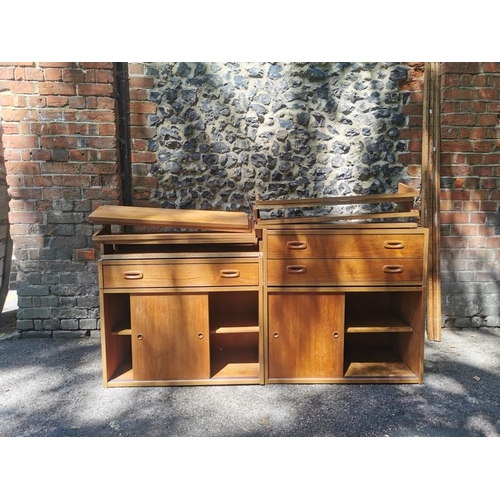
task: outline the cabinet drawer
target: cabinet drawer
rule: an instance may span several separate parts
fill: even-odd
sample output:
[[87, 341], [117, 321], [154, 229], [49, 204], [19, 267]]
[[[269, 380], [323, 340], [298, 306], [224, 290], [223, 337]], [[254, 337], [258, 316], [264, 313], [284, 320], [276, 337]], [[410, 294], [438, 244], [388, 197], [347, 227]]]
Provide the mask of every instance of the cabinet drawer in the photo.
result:
[[410, 234], [406, 233], [400, 234], [395, 233], [389, 234], [334, 234], [330, 233], [324, 234], [312, 233], [288, 232], [284, 234], [269, 234], [267, 245], [267, 255], [269, 259], [292, 258], [360, 258], [368, 259], [375, 258], [410, 258], [423, 259], [424, 234]]
[[102, 280], [104, 288], [132, 288], [165, 287], [206, 286], [237, 286], [258, 285], [258, 263], [227, 262], [223, 263], [211, 263], [153, 264], [137, 263], [102, 265]]
[[362, 284], [409, 284], [414, 285], [423, 283], [423, 259], [379, 259], [375, 260], [355, 259], [302, 259], [298, 260], [288, 259], [268, 261], [267, 279], [269, 285], [311, 285]]

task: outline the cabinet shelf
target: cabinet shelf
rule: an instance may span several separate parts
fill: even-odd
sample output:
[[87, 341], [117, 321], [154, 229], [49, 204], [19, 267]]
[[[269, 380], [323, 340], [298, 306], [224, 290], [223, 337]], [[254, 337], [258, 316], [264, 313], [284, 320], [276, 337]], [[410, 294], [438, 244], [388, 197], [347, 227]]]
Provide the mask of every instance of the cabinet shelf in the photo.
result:
[[410, 379], [417, 378], [415, 374], [401, 359], [397, 354], [386, 349], [369, 349], [347, 354], [346, 352], [345, 371], [344, 377], [349, 378], [378, 378], [406, 378]]
[[132, 328], [124, 326], [126, 327], [119, 327], [112, 330], [111, 333], [112, 335], [123, 336], [131, 336], [131, 329]]
[[230, 333], [228, 334], [249, 333], [259, 333], [259, 328], [258, 324], [255, 324], [256, 319], [253, 317], [246, 318], [244, 317], [231, 317], [229, 318], [225, 318], [218, 323], [211, 325], [210, 329], [210, 333], [219, 334], [223, 334]]
[[346, 324], [346, 333], [350, 334], [367, 333], [413, 333], [413, 328], [405, 322], [395, 316], [385, 315], [380, 317], [365, 317], [353, 319], [347, 319]]
[[211, 353], [211, 379], [258, 379], [260, 375], [260, 366], [258, 360], [258, 353], [257, 349], [253, 350], [236, 348], [230, 349], [214, 349]]

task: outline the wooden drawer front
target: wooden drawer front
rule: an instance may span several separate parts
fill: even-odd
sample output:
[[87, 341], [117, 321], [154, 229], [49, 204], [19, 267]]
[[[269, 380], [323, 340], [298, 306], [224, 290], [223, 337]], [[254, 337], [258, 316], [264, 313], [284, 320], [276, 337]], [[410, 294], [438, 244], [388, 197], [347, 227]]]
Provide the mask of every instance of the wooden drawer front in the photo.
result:
[[421, 284], [423, 277], [423, 261], [419, 259], [379, 259], [375, 260], [351, 259], [302, 259], [298, 260], [289, 259], [285, 260], [272, 260], [268, 262], [267, 276], [269, 285], [306, 285], [369, 284]]
[[103, 288], [132, 288], [165, 287], [206, 286], [237, 286], [258, 285], [258, 263], [197, 263], [175, 264], [123, 264], [103, 265]]
[[375, 258], [414, 258], [423, 259], [424, 234], [312, 234], [290, 233], [286, 234], [268, 235], [267, 255], [269, 259], [290, 258], [362, 258], [366, 259]]

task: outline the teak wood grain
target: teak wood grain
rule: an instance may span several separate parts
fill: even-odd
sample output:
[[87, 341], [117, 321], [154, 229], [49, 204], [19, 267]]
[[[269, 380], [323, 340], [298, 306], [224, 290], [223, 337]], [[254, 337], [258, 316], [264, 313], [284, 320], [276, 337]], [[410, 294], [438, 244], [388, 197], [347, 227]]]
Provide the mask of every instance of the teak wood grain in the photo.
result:
[[121, 261], [115, 261], [102, 266], [104, 288], [127, 288], [134, 289], [154, 287], [217, 286], [230, 286], [257, 285], [259, 272], [258, 263], [239, 262], [232, 262], [229, 258], [226, 262], [216, 263], [185, 262], [167, 263], [149, 263], [132, 261], [125, 263]]
[[361, 233], [341, 234], [326, 231], [313, 233], [309, 232], [291, 231], [284, 234], [270, 234], [267, 243], [267, 259], [282, 258], [295, 258], [299, 257], [320, 259], [327, 258], [358, 258], [362, 259], [395, 258], [413, 258], [422, 259], [424, 248], [424, 235], [413, 232], [406, 233], [366, 234]]
[[333, 379], [342, 377], [343, 365], [344, 309], [344, 294], [317, 293], [273, 293], [268, 296], [269, 320], [268, 349], [269, 353], [269, 379]]
[[135, 380], [175, 380], [206, 379], [210, 378], [208, 299], [207, 294], [131, 294], [133, 376]]
[[358, 284], [422, 284], [423, 276], [423, 261], [418, 259], [291, 259], [277, 259], [267, 261], [267, 281], [269, 286], [290, 285], [303, 285], [307, 284], [312, 286], [325, 285]]
[[226, 231], [247, 232], [252, 230], [249, 216], [244, 213], [237, 212], [211, 211], [207, 210], [167, 209], [144, 207], [101, 205], [90, 214], [89, 218], [91, 222], [110, 225], [149, 226], [180, 228], [203, 229], [219, 231]]

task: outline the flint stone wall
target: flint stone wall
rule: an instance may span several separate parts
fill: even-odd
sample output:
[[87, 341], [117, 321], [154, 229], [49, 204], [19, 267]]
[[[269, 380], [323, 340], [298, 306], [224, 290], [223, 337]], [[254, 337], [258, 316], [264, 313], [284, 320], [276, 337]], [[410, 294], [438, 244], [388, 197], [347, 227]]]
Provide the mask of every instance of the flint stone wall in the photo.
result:
[[401, 137], [401, 130], [409, 128], [409, 119], [402, 111], [410, 93], [399, 90], [409, 76], [409, 67], [403, 63], [145, 63], [145, 74], [155, 81], [148, 94], [157, 111], [148, 116], [148, 125], [156, 131], [149, 139], [148, 150], [156, 154], [157, 161], [150, 164], [148, 175], [156, 178], [156, 185], [150, 192], [149, 203], [166, 208], [186, 208], [249, 211], [256, 194], [262, 199], [294, 198], [396, 192], [398, 182], [419, 184], [419, 179], [411, 178], [399, 155], [408, 151], [408, 140]]

